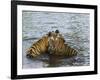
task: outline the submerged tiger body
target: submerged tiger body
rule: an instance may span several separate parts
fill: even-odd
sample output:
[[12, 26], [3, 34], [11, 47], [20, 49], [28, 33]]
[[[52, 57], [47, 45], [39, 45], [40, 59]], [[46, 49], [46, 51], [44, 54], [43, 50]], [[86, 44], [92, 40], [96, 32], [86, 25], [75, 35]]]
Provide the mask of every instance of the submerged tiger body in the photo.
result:
[[32, 58], [39, 56], [39, 55], [47, 52], [48, 48], [48, 36], [43, 36], [43, 37], [33, 44], [32, 45], [27, 51], [27, 57], [34, 57]]

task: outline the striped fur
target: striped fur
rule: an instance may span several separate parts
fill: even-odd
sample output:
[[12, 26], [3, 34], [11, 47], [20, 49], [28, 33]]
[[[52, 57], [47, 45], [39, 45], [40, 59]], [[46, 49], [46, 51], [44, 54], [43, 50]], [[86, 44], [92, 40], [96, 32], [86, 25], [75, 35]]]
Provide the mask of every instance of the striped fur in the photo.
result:
[[45, 36], [43, 37], [32, 45], [28, 50], [27, 53], [27, 57], [32, 57], [33, 58], [39, 56], [39, 55], [47, 52], [48, 48], [48, 36]]
[[[49, 44], [52, 46], [49, 46], [49, 50], [50, 54], [58, 55], [61, 56], [65, 56], [69, 57], [77, 55], [78, 52], [74, 49], [69, 46], [67, 45], [69, 44], [65, 44], [65, 41], [63, 37], [60, 36], [58, 37], [52, 39], [52, 37], [49, 41]], [[55, 32], [55, 34], [56, 34], [56, 33]]]
[[65, 44], [65, 41], [61, 34], [54, 32], [50, 32], [45, 36], [44, 36], [32, 45], [27, 51], [27, 57], [32, 57], [33, 58], [39, 56], [40, 54], [47, 53], [48, 51], [48, 53], [60, 56], [64, 56], [69, 57], [76, 55], [77, 55], [77, 51], [69, 46], [67, 45], [69, 44]]

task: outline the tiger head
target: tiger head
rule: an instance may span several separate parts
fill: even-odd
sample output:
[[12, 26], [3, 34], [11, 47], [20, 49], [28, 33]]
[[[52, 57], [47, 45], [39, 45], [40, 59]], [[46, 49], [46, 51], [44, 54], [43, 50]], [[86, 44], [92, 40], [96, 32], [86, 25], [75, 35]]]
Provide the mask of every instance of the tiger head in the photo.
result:
[[49, 46], [48, 50], [50, 53], [51, 54], [55, 55], [64, 56], [65, 55], [69, 57], [70, 56], [78, 55], [77, 54], [78, 52], [73, 48], [72, 48], [69, 46], [67, 45], [69, 44], [65, 44], [65, 41], [61, 34], [60, 34], [58, 30], [57, 30], [54, 32], [49, 33], [51, 34], [49, 38], [50, 38], [49, 41]]
[[49, 38], [50, 39], [54, 41], [58, 39], [59, 38], [63, 38], [64, 39], [60, 33], [59, 30], [57, 30], [54, 32], [55, 31], [50, 32], [47, 34]]
[[49, 37], [48, 41], [49, 39], [48, 44], [49, 42], [48, 46], [49, 44], [48, 49], [48, 50], [50, 54], [53, 53], [55, 53], [51, 51], [55, 51], [56, 46], [58, 45], [59, 46], [58, 44], [61, 44], [59, 43], [64, 44], [65, 42], [65, 41], [61, 34], [60, 35], [59, 30], [54, 31], [56, 32], [53, 31], [48, 33]]

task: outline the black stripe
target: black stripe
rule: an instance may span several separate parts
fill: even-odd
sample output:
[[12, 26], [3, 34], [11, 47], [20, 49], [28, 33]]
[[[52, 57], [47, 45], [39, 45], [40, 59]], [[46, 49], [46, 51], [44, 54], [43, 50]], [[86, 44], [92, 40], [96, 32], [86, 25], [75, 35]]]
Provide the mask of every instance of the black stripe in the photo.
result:
[[68, 47], [68, 51], [67, 56], [69, 56], [69, 45]]
[[65, 45], [65, 50], [67, 56], [68, 53], [68, 47], [69, 46]]
[[36, 50], [37, 50], [39, 54], [41, 51], [40, 45], [38, 45], [38, 43], [34, 46], [36, 46]]
[[72, 53], [74, 49], [72, 47], [71, 50], [70, 54], [72, 55]]

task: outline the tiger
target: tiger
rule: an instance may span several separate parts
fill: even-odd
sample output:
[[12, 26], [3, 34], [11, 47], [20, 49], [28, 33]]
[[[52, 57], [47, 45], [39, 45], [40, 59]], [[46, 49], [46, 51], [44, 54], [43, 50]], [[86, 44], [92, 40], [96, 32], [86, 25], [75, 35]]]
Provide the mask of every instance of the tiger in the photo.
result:
[[65, 42], [64, 38], [59, 32], [59, 30], [54, 31], [56, 32], [53, 31], [48, 33], [36, 42], [32, 44], [32, 45], [27, 51], [27, 52], [26, 56], [30, 58], [33, 58], [38, 56], [44, 53], [52, 54], [61, 56], [64, 55], [69, 56], [76, 55], [77, 51], [69, 46], [67, 45], [69, 44], [65, 44]]
[[49, 42], [49, 41], [51, 37], [50, 36], [56, 37], [57, 36], [53, 36], [56, 34], [52, 32], [54, 31], [50, 32], [49, 32], [41, 38], [36, 42], [32, 44], [32, 45], [26, 52], [27, 54], [25, 55], [29, 58], [34, 58], [44, 53], [49, 53], [48, 50], [49, 45], [50, 47]]
[[30, 58], [33, 58], [39, 56], [39, 55], [47, 52], [48, 50], [48, 37], [49, 39], [48, 35], [46, 35], [44, 36], [36, 42], [32, 44], [32, 45], [27, 51], [27, 52], [26, 56]]
[[[65, 42], [64, 37], [62, 37], [62, 34], [61, 36], [58, 30], [56, 30], [54, 34], [53, 32], [53, 34], [50, 39], [49, 42], [49, 44], [52, 46], [49, 46], [49, 50], [50, 54], [61, 56], [64, 56], [69, 57], [74, 56], [78, 54], [78, 51], [73, 48], [72, 48], [67, 44]], [[57, 36], [52, 36], [55, 35]]]
[[[56, 35], [54, 31], [50, 32], [49, 32], [41, 38], [36, 42], [32, 44], [32, 45], [26, 52], [27, 54], [25, 55], [29, 58], [34, 58], [44, 53], [49, 53], [48, 48], [48, 47], [52, 45], [50, 44], [49, 43], [50, 39], [52, 38], [56, 38], [57, 35]], [[51, 36], [52, 36], [52, 37], [51, 38]]]

